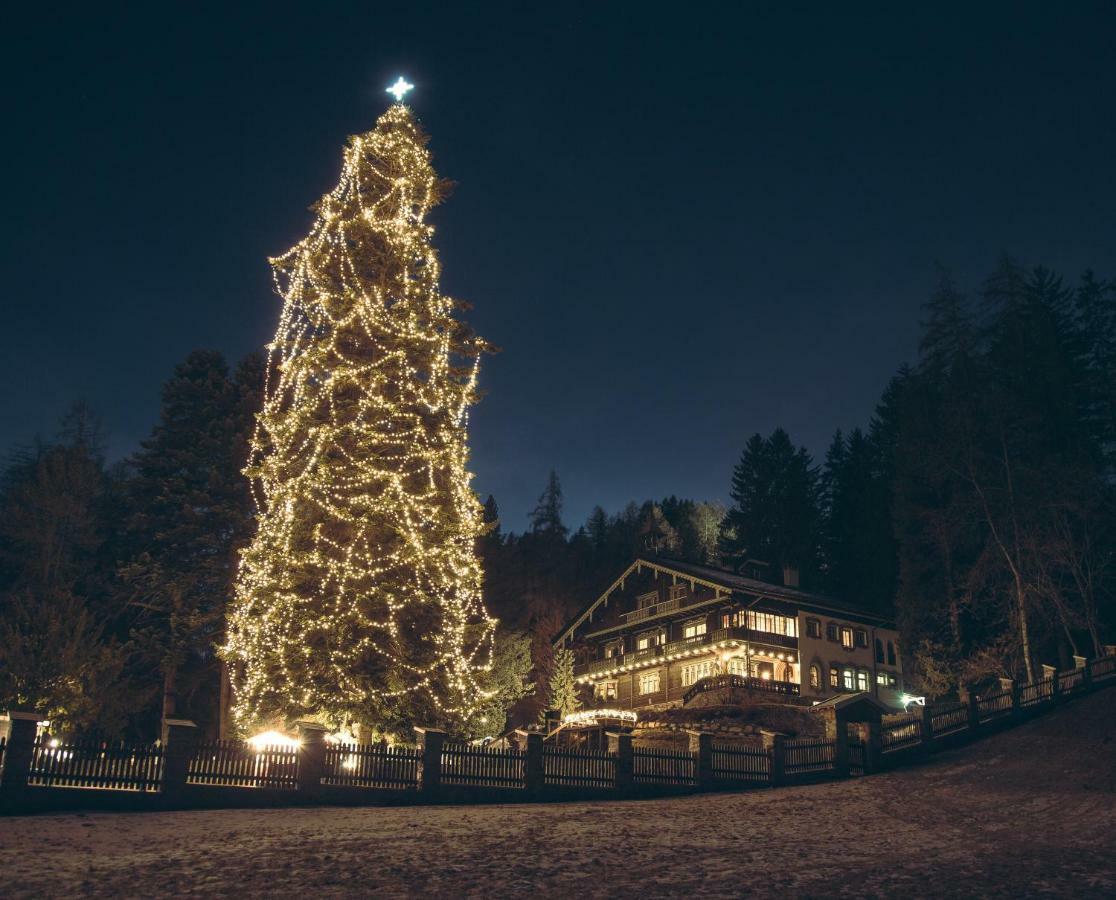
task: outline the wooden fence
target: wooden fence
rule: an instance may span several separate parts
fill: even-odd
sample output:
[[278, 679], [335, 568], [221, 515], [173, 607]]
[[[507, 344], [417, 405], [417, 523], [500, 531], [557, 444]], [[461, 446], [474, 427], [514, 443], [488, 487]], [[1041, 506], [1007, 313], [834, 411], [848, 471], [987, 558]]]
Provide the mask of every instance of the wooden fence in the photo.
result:
[[677, 786], [689, 786], [697, 783], [696, 757], [692, 752], [663, 749], [651, 749], [635, 748], [633, 752], [633, 763], [632, 774], [634, 784], [653, 784]]
[[143, 745], [133, 746], [118, 742], [109, 743], [96, 741], [62, 742], [44, 736], [34, 742], [27, 780], [28, 785], [47, 787], [90, 788], [135, 791], [157, 791], [161, 787], [163, 754], [159, 745]]
[[834, 770], [837, 741], [806, 739], [808, 740], [794, 740], [785, 742], [785, 765], [784, 772], [788, 776], [811, 774]]
[[445, 744], [442, 751], [441, 768], [442, 783], [503, 788], [507, 787], [520, 788], [525, 787], [526, 755], [521, 751], [477, 747], [465, 744]]
[[250, 804], [253, 794], [261, 802], [355, 802], [399, 799], [493, 799], [519, 797], [625, 796], [667, 791], [776, 786], [799, 780], [866, 774], [1035, 715], [1079, 694], [1116, 684], [1116, 650], [1111, 657], [1081, 662], [1075, 669], [1052, 673], [1031, 684], [1011, 684], [984, 694], [889, 718], [881, 725], [864, 725], [855, 737], [839, 726], [835, 739], [786, 740], [780, 735], [765, 735], [764, 747], [715, 741], [710, 733], [691, 735], [691, 751], [633, 747], [631, 736], [619, 735], [611, 752], [547, 746], [538, 732], [528, 735], [525, 749], [500, 749], [448, 742], [441, 731], [420, 728], [422, 746], [415, 748], [353, 743], [329, 743], [318, 726], [303, 725], [298, 744], [258, 747], [239, 741], [196, 742], [192, 723], [168, 722], [168, 743], [133, 746], [121, 743], [59, 741], [37, 733], [38, 715], [18, 712], [9, 714], [7, 738], [0, 734], [0, 810], [58, 808], [51, 796], [69, 806], [97, 806], [97, 797], [132, 798], [130, 808]]
[[542, 753], [544, 780], [544, 784], [557, 786], [576, 787], [613, 788], [617, 782], [617, 769], [618, 755], [613, 753], [552, 747], [544, 746]]
[[322, 784], [333, 786], [390, 789], [417, 789], [419, 785], [419, 771], [422, 755], [418, 749], [377, 744], [326, 743]]
[[767, 749], [733, 745], [714, 742], [712, 746], [712, 776], [715, 781], [736, 782], [766, 784], [770, 783], [771, 755]]
[[297, 749], [286, 745], [256, 747], [246, 742], [234, 741], [214, 741], [200, 744], [186, 767], [186, 784], [244, 788], [293, 789], [297, 787], [299, 756]]

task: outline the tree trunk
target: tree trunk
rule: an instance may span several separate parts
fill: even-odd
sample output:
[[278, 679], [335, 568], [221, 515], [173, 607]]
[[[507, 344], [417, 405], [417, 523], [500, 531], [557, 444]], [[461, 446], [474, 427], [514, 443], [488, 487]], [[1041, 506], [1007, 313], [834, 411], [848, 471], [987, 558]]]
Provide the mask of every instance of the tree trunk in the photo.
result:
[[175, 718], [177, 710], [177, 672], [172, 669], [164, 673], [163, 697], [162, 710], [162, 719], [168, 719]]
[[1021, 580], [1016, 573], [1014, 577], [1017, 608], [1017, 612], [1019, 619], [1020, 636], [1024, 658], [1025, 667], [1028, 683], [1034, 683], [1035, 677], [1032, 659], [1026, 605], [1026, 594]]

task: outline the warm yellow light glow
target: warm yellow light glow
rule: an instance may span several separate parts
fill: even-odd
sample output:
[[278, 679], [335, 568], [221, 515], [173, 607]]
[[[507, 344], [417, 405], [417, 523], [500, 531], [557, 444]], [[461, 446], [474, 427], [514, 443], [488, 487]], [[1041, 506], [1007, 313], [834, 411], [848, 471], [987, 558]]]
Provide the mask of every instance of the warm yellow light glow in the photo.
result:
[[258, 752], [271, 747], [281, 747], [289, 749], [294, 749], [300, 746], [298, 739], [283, 734], [277, 731], [269, 730], [250, 737], [246, 742]]
[[613, 709], [595, 709], [593, 710], [582, 710], [565, 715], [562, 720], [562, 725], [585, 724], [595, 724], [601, 719], [611, 719], [634, 723], [638, 720], [638, 714], [633, 711]]
[[223, 655], [229, 663], [235, 694], [234, 714], [241, 725], [310, 717], [339, 725], [353, 720], [374, 724], [408, 698], [423, 697], [438, 715], [459, 720], [471, 716], [488, 697], [477, 678], [490, 669], [494, 622], [484, 610], [475, 541], [484, 528], [467, 467], [467, 411], [475, 399], [480, 354], [488, 347], [453, 316], [459, 304], [439, 291], [439, 263], [425, 218], [441, 191], [422, 132], [406, 106], [397, 103], [381, 116], [373, 131], [349, 139], [339, 184], [316, 204], [317, 218], [307, 238], [271, 263], [284, 306], [269, 355], [265, 395], [246, 472], [255, 480], [259, 530], [242, 557]]

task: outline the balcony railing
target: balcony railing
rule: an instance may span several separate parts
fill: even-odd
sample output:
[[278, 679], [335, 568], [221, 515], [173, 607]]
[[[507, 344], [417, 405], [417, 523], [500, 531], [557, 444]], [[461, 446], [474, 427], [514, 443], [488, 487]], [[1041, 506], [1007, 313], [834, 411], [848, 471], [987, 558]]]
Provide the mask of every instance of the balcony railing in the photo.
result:
[[696, 695], [709, 691], [725, 688], [739, 688], [787, 696], [797, 696], [801, 693], [798, 683], [729, 674], [722, 674], [705, 677], [697, 681], [682, 694], [683, 704], [689, 703]]
[[621, 616], [627, 624], [632, 624], [660, 614], [677, 610], [680, 605], [679, 599], [671, 599], [646, 606], [629, 612], [621, 613]]
[[688, 654], [704, 646], [730, 640], [772, 645], [797, 650], [798, 646], [797, 638], [742, 628], [721, 628], [702, 634], [670, 642], [664, 645], [644, 649], [576, 665], [574, 669], [575, 676], [593, 675], [603, 672], [644, 665], [668, 657]]

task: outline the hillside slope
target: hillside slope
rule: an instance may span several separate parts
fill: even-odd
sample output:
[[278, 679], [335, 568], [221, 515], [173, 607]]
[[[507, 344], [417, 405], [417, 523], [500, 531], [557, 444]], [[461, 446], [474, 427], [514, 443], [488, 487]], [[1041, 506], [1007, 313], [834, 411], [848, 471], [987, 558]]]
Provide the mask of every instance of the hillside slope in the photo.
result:
[[1116, 894], [1116, 688], [1081, 699], [1029, 724], [934, 758], [923, 765], [863, 779], [782, 789], [648, 801], [462, 807], [313, 809], [45, 816], [0, 820], [0, 859], [6, 896], [216, 894], [254, 896], [353, 895], [485, 897], [523, 891], [541, 897], [772, 896], [1092, 896]]

